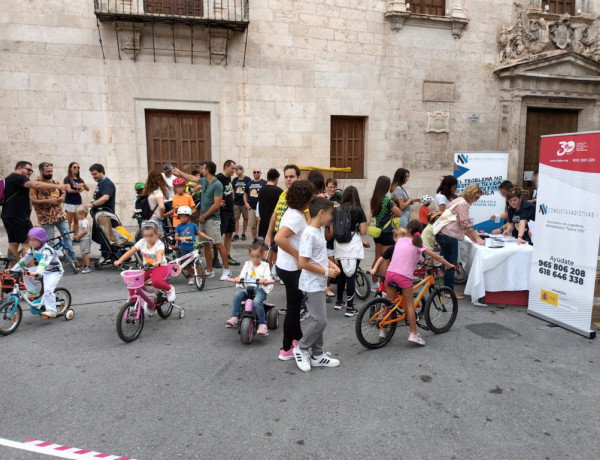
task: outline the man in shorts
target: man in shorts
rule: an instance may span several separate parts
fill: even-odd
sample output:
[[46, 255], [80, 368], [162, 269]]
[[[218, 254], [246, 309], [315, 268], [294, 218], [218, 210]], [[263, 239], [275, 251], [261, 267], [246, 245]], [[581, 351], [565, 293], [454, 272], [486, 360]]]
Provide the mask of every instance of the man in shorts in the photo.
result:
[[231, 258], [231, 251], [232, 239], [235, 229], [234, 202], [234, 193], [231, 179], [235, 173], [236, 162], [232, 160], [226, 160], [223, 166], [223, 172], [215, 176], [223, 184], [223, 197], [220, 211], [221, 223], [221, 232], [223, 236], [224, 245], [227, 252], [228, 261], [228, 265], [239, 267], [240, 263]]
[[[223, 195], [223, 184], [215, 177], [216, 171], [216, 164], [213, 162], [207, 162], [204, 166], [204, 177], [198, 179], [194, 176], [184, 173], [176, 168], [172, 171], [176, 176], [184, 178], [189, 181], [197, 181], [202, 187], [201, 201], [200, 205], [199, 222], [198, 226], [200, 230], [214, 240], [212, 244], [222, 256], [224, 263], [224, 269], [220, 280], [226, 280], [231, 274], [229, 268], [229, 264], [227, 251], [224, 245], [221, 230], [221, 214]], [[213, 269], [213, 250], [211, 244], [207, 243], [205, 246], [205, 254], [207, 267], [205, 273], [207, 278], [214, 278], [215, 276]]]
[[246, 192], [244, 196], [244, 201], [246, 209], [248, 209], [249, 223], [253, 239], [256, 239], [258, 235], [258, 228], [257, 207], [259, 199], [259, 193], [263, 186], [267, 185], [267, 181], [261, 178], [261, 172], [260, 168], [253, 168], [253, 179], [246, 185]]
[[240, 221], [242, 217], [244, 218], [243, 229], [241, 239], [245, 241], [246, 239], [246, 233], [249, 220], [247, 199], [246, 195], [247, 191], [247, 187], [251, 181], [251, 179], [245, 175], [244, 167], [238, 163], [235, 167], [235, 176], [232, 180], [232, 185], [234, 192], [234, 206], [235, 228], [233, 239], [234, 242], [240, 239], [239, 233]]
[[14, 172], [8, 175], [5, 179], [4, 197], [5, 201], [2, 207], [1, 217], [8, 237], [9, 246], [9, 250], [14, 257], [20, 256], [19, 249], [20, 245], [23, 256], [30, 247], [26, 244], [28, 232], [33, 227], [30, 218], [31, 211], [30, 194], [30, 189], [41, 190], [67, 190], [69, 184], [59, 184], [36, 181], [31, 181], [30, 176], [34, 172], [31, 162], [25, 161], [20, 161], [16, 164]]

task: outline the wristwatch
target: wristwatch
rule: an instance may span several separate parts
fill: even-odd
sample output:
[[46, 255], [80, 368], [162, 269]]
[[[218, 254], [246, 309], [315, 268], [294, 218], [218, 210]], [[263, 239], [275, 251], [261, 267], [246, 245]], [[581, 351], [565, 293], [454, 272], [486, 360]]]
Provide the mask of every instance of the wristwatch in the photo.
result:
[[95, 200], [92, 200], [91, 203], [92, 208], [95, 207]]

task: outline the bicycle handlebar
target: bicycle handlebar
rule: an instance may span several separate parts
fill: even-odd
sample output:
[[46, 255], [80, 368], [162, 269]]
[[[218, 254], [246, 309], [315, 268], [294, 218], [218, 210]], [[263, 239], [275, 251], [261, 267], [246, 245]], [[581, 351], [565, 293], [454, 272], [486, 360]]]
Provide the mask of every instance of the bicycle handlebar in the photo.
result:
[[[240, 283], [241, 285], [252, 284], [259, 286], [267, 285], [271, 285], [275, 284], [275, 280], [268, 280], [261, 284], [258, 283], [258, 280], [252, 280], [254, 281], [248, 280], [240, 279]], [[234, 278], [233, 278], [227, 278], [225, 281], [238, 284]]]

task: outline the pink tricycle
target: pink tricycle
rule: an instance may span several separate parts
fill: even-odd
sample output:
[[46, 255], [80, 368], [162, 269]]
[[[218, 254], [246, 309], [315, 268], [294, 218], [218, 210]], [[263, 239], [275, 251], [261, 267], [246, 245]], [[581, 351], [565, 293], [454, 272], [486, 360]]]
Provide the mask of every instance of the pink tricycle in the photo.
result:
[[[241, 279], [240, 284], [247, 292], [247, 299], [242, 302], [242, 307], [238, 319], [237, 328], [240, 335], [241, 342], [245, 344], [250, 344], [253, 340], [256, 331], [258, 327], [258, 316], [254, 308], [255, 290], [259, 288], [258, 280], [247, 280]], [[273, 303], [263, 302], [267, 323], [267, 329], [272, 330], [277, 329], [279, 322], [279, 310]], [[236, 280], [232, 278], [227, 278], [228, 282], [236, 283]], [[273, 279], [264, 283], [266, 285], [274, 284]]]
[[[120, 273], [124, 281], [131, 293], [127, 302], [120, 308], [117, 318], [117, 332], [120, 338], [125, 342], [129, 343], [136, 340], [141, 334], [144, 324], [144, 302], [147, 310], [156, 310], [159, 316], [163, 319], [168, 318], [172, 312], [173, 307], [179, 309], [179, 318], [183, 318], [185, 314], [185, 309], [172, 302], [168, 302], [166, 293], [161, 290], [157, 290], [151, 286], [145, 286], [145, 272], [152, 267], [146, 267], [141, 270], [127, 270]], [[169, 265], [167, 280], [170, 277], [174, 270], [172, 265]]]

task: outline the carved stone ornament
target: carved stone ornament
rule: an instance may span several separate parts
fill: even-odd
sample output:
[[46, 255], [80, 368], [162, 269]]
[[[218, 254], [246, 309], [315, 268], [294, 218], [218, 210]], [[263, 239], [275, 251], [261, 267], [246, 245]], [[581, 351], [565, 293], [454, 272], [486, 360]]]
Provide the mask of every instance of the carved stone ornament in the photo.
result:
[[226, 58], [227, 54], [227, 44], [229, 36], [227, 32], [211, 32], [209, 45], [210, 49], [211, 62], [219, 64]]
[[448, 112], [434, 111], [436, 112], [427, 112], [427, 123], [426, 132], [441, 133], [449, 133], [450, 117], [450, 113]]
[[522, 5], [517, 3], [517, 22], [510, 27], [503, 26], [498, 40], [500, 49], [499, 59], [502, 64], [512, 64], [519, 61], [531, 59], [536, 56], [551, 55], [563, 52], [574, 52], [596, 61], [600, 63], [600, 20], [589, 15], [571, 16], [567, 14], [559, 15], [529, 10], [526, 11]]
[[120, 50], [128, 55], [133, 59], [135, 59], [141, 50], [141, 39], [143, 27], [143, 23], [120, 22], [116, 22], [116, 29], [118, 36]]
[[384, 15], [386, 19], [390, 24], [391, 30], [396, 32], [400, 31], [405, 23], [437, 28], [451, 28], [454, 38], [460, 38], [469, 22], [467, 17], [466, 10], [459, 5], [455, 5], [452, 9], [448, 10], [445, 16], [432, 15], [412, 13], [410, 10], [410, 0], [387, 0], [387, 7]]

